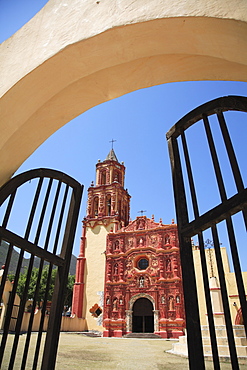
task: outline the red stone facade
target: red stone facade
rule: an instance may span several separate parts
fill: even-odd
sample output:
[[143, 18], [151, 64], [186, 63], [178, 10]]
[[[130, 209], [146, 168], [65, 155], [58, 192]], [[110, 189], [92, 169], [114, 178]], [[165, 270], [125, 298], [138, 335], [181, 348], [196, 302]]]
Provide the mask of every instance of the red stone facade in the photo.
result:
[[[154, 332], [164, 338], [177, 337], [182, 335], [185, 327], [184, 310], [177, 227], [174, 223], [167, 225], [155, 222], [153, 218], [149, 219], [145, 216], [138, 217], [135, 221], [129, 223], [130, 203], [130, 196], [124, 187], [125, 169], [123, 162], [119, 163], [113, 148], [104, 161], [99, 161], [96, 166], [96, 185], [92, 183], [88, 190], [88, 198], [87, 215], [83, 221], [83, 231], [77, 264], [76, 277], [73, 296], [72, 313], [81, 318], [84, 306], [86, 313], [99, 318], [103, 317], [104, 336], [121, 336], [131, 332]], [[88, 237], [88, 231], [97, 226], [110, 230], [106, 240], [100, 246], [101, 250], [105, 250], [105, 287], [102, 296], [104, 303], [97, 301], [88, 309], [83, 301], [86, 281], [85, 276], [85, 268], [86, 264], [85, 249]], [[96, 242], [95, 251], [99, 249]], [[97, 260], [97, 252], [94, 256]], [[101, 281], [103, 286], [103, 275]], [[89, 292], [91, 287], [87, 286]]]
[[[176, 224], [166, 225], [159, 223], [155, 223], [153, 219], [149, 219], [145, 216], [141, 216], [127, 226], [114, 233], [109, 233], [107, 238], [104, 301], [103, 315], [104, 336], [120, 336], [132, 332], [153, 332], [165, 338], [176, 338], [184, 333], [185, 321], [181, 274], [177, 228]], [[149, 312], [144, 306], [150, 306]], [[139, 309], [137, 304], [141, 298]]]

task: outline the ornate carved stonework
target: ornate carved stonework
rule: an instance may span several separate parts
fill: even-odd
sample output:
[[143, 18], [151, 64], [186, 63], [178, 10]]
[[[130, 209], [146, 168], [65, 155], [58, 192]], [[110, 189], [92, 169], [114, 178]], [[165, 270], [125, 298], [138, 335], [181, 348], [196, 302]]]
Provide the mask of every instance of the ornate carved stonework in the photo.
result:
[[167, 225], [161, 223], [155, 223], [153, 219], [149, 219], [145, 216], [141, 216], [124, 228], [114, 233], [107, 234], [105, 294], [103, 324], [105, 328], [104, 336], [120, 336], [133, 331], [133, 326], [134, 304], [141, 298], [151, 302], [153, 319], [153, 331], [165, 338], [170, 337], [177, 337], [182, 334], [185, 327], [183, 299], [180, 263], [179, 250], [177, 234], [177, 227], [175, 224]]

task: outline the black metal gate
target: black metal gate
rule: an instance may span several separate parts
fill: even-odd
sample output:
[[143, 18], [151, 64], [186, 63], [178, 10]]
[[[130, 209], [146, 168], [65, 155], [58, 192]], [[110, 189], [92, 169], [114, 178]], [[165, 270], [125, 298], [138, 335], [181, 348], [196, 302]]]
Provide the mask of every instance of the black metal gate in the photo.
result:
[[[236, 278], [236, 282], [242, 314], [242, 321], [247, 335], [247, 312], [246, 295], [241, 270], [241, 259], [239, 255], [240, 247], [246, 251], [246, 245], [243, 239], [238, 240], [237, 235], [239, 223], [243, 223], [244, 234], [246, 233], [247, 219], [246, 213], [247, 199], [247, 190], [244, 184], [244, 175], [246, 175], [246, 144], [241, 146], [241, 154], [245, 148], [245, 157], [241, 167], [235, 150], [240, 148], [232, 140], [240, 139], [244, 131], [242, 125], [247, 125], [246, 114], [239, 112], [247, 112], [247, 97], [229, 96], [213, 100], [193, 110], [174, 125], [167, 134], [172, 171], [173, 183], [181, 252], [181, 260], [185, 303], [188, 349], [190, 369], [199, 370], [205, 369], [204, 354], [199, 313], [197, 279], [193, 257], [193, 246], [192, 239], [197, 241], [200, 257], [201, 268], [213, 359], [215, 369], [220, 369], [219, 355], [209, 283], [209, 273], [206, 260], [205, 249], [206, 238], [213, 239], [208, 243], [212, 244], [215, 255], [217, 272], [219, 278], [231, 365], [234, 370], [239, 368], [238, 357], [235, 343], [233, 325], [229, 304], [229, 299], [221, 251], [220, 230], [224, 229], [229, 247], [229, 252]], [[212, 183], [217, 194], [214, 200]], [[234, 221], [237, 214], [238, 220], [237, 228]]]
[[[1, 251], [5, 253], [5, 261], [1, 273], [0, 297], [2, 303], [6, 297], [6, 288], [9, 283], [8, 274], [13, 273], [14, 277], [6, 307], [2, 306], [2, 310], [5, 309], [1, 317], [2, 328], [1, 332], [0, 367], [11, 369], [16, 368], [18, 361], [21, 369], [30, 368], [54, 369], [55, 365], [63, 307], [65, 289], [67, 281], [74, 238], [83, 188], [77, 181], [65, 174], [54, 170], [46, 169], [36, 169], [21, 174], [8, 181], [0, 190], [0, 199], [2, 222], [0, 228]], [[54, 290], [49, 315], [47, 333], [43, 334], [44, 324], [48, 311], [47, 301], [51, 278], [54, 268], [57, 268]], [[31, 281], [31, 277], [35, 266], [37, 272], [35, 285], [28, 315], [26, 313], [26, 304]], [[24, 287], [22, 293], [17, 296], [18, 286], [24, 262], [27, 263]], [[37, 312], [36, 301], [42, 301], [40, 308], [40, 318], [37, 333], [33, 333], [34, 318]], [[43, 268], [46, 268], [46, 287], [40, 299], [40, 286]], [[20, 335], [24, 319], [28, 316], [28, 328], [23, 339]]]

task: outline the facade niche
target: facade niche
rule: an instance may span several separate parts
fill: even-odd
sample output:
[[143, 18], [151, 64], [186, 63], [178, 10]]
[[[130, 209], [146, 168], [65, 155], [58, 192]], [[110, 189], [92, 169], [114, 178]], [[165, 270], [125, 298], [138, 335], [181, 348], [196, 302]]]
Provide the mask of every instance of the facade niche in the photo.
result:
[[96, 217], [98, 216], [99, 200], [99, 198], [97, 197], [94, 198], [93, 209], [93, 216]]
[[106, 183], [106, 171], [102, 171], [101, 174], [101, 185], [105, 185]]
[[111, 215], [111, 195], [107, 195], [106, 200], [106, 215], [109, 216]]

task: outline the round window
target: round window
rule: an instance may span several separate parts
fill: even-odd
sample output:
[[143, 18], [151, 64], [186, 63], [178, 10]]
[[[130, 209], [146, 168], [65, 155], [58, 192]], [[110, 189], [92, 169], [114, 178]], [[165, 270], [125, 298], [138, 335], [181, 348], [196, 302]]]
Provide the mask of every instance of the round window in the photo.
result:
[[137, 266], [140, 270], [144, 270], [148, 267], [149, 263], [148, 259], [145, 258], [141, 258], [138, 262]]

